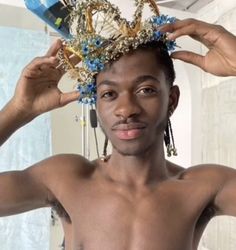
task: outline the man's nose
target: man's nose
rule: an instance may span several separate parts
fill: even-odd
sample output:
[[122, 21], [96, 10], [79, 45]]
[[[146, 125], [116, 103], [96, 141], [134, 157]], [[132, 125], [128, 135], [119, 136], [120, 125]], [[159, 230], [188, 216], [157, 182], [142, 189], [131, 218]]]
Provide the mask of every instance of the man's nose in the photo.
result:
[[127, 118], [133, 117], [139, 114], [140, 114], [141, 110], [140, 104], [138, 102], [136, 97], [130, 94], [124, 94], [118, 98], [116, 107], [115, 111], [115, 115], [126, 119]]

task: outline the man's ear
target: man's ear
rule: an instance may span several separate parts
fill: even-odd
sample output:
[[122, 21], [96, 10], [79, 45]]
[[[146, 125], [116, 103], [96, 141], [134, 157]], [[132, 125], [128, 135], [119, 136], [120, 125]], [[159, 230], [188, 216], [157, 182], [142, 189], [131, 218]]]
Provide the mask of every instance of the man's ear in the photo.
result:
[[169, 97], [169, 101], [168, 110], [172, 113], [174, 112], [178, 105], [180, 95], [180, 91], [178, 86], [176, 85], [175, 85], [171, 87], [170, 90]]

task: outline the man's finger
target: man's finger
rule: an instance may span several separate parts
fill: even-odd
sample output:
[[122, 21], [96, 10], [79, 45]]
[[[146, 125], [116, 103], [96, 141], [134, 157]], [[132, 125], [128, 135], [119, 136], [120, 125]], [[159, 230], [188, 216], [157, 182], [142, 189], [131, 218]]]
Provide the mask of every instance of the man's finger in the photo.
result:
[[193, 19], [189, 18], [190, 19], [178, 20], [176, 22], [168, 24], [166, 24], [160, 27], [160, 31], [162, 31], [164, 33], [168, 32], [172, 33], [179, 29], [181, 29], [187, 26], [192, 26], [190, 25], [198, 26], [201, 22], [201, 24], [205, 24], [204, 23], [198, 20]]
[[167, 38], [170, 40], [175, 40], [180, 37], [185, 36], [189, 36], [194, 39], [200, 42], [206, 46], [209, 47], [210, 45], [208, 40], [204, 38], [204, 35], [206, 35], [207, 29], [205, 32], [204, 30], [199, 28], [195, 25], [194, 24], [190, 24], [190, 25], [185, 26], [176, 30], [171, 33], [167, 34]]
[[187, 35], [193, 37], [193, 38], [201, 36], [202, 37], [206, 34], [209, 29], [210, 24], [197, 20], [193, 19], [184, 19], [186, 20], [181, 20], [174, 23], [170, 24], [163, 25], [160, 29], [161, 32], [165, 33], [169, 33], [168, 36], [171, 40], [174, 40], [182, 36]]
[[26, 66], [25, 69], [33, 69], [31, 70], [36, 69], [42, 67], [56, 67], [56, 66], [58, 63], [58, 59], [55, 57], [37, 57]]
[[47, 52], [46, 55], [48, 57], [52, 57], [56, 56], [58, 51], [62, 46], [62, 41], [59, 39], [57, 39], [51, 46]]
[[60, 105], [63, 106], [64, 106], [70, 103], [71, 102], [78, 100], [78, 99], [80, 95], [81, 94], [77, 91], [73, 91], [73, 92], [66, 93], [62, 93], [60, 101]]
[[187, 51], [179, 51], [171, 54], [171, 57], [174, 59], [178, 59], [183, 61], [197, 66], [204, 70], [205, 70], [205, 63], [204, 56], [191, 52]]
[[37, 58], [36, 58], [30, 63], [25, 67], [22, 73], [24, 76], [33, 77], [33, 78], [36, 77], [40, 76], [45, 68], [55, 67], [55, 66], [58, 62], [58, 60], [54, 57], [49, 57], [51, 58], [45, 57], [39, 57]]

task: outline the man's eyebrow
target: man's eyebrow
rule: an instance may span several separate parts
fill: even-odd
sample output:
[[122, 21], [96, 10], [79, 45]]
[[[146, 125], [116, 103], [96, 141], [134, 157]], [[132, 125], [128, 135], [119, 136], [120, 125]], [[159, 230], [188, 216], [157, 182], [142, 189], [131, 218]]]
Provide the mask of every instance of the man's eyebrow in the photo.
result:
[[154, 81], [160, 83], [160, 80], [157, 78], [151, 75], [144, 75], [137, 77], [134, 81], [137, 85], [149, 80]]
[[[133, 83], [134, 81], [135, 85], [138, 85], [144, 82], [149, 80], [154, 81], [158, 83], [160, 83], [160, 80], [157, 78], [151, 75], [142, 75], [133, 80]], [[104, 85], [109, 86], [116, 86], [119, 84], [116, 82], [108, 80], [105, 80], [97, 84], [97, 89], [102, 86]]]
[[116, 82], [108, 80], [105, 80], [97, 84], [97, 89], [102, 86], [104, 85], [111, 86], [115, 86], [118, 84]]

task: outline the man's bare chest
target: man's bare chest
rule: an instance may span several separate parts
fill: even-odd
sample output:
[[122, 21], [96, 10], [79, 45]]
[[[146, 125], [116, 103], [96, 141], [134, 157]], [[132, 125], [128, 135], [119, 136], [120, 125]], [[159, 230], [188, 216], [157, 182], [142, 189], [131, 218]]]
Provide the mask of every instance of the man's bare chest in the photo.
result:
[[[176, 182], [175, 185], [166, 186], [139, 194], [132, 192], [127, 193], [122, 191], [109, 188], [104, 189], [100, 187], [95, 188], [90, 186], [84, 189], [79, 190], [73, 195], [64, 200], [64, 204], [66, 204], [66, 209], [72, 221], [70, 233], [76, 246], [83, 245], [88, 247], [84, 249], [94, 249], [95, 245], [100, 247], [95, 249], [111, 249], [118, 250], [127, 249], [131, 250], [152, 249], [171, 249], [175, 250], [180, 249], [194, 249], [193, 246], [204, 228], [207, 220], [203, 222], [199, 228], [196, 222], [200, 220], [209, 202], [209, 197], [205, 196], [198, 190], [193, 191], [189, 190], [181, 183]], [[174, 248], [172, 242], [176, 242]], [[73, 201], [71, 200], [74, 195]]]

